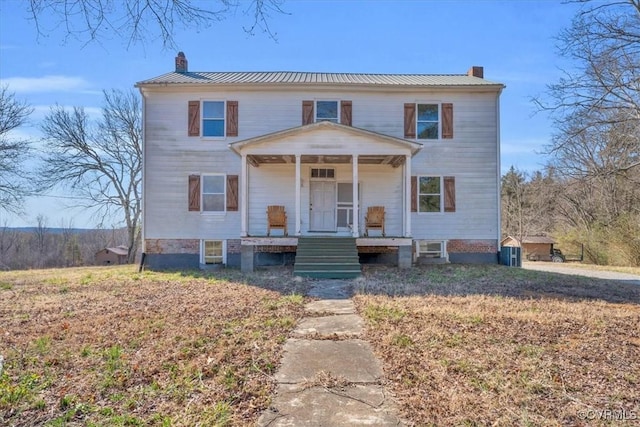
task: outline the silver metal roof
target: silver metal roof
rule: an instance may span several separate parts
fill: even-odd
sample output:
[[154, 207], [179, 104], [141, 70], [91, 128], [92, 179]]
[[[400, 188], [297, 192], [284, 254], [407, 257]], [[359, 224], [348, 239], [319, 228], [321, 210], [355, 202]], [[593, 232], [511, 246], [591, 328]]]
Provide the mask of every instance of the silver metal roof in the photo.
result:
[[138, 82], [135, 86], [178, 84], [189, 84], [216, 85], [253, 84], [276, 85], [280, 84], [297, 85], [344, 85], [405, 86], [496, 86], [503, 87], [502, 84], [463, 74], [377, 74], [343, 73], [291, 72], [187, 72], [183, 73], [171, 72], [154, 78]]

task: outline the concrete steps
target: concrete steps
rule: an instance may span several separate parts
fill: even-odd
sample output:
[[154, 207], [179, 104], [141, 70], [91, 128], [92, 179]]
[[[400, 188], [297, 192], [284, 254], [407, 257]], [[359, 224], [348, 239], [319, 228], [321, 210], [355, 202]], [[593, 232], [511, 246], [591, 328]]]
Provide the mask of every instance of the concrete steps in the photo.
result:
[[294, 269], [294, 275], [305, 277], [331, 279], [346, 279], [358, 277], [361, 273], [361, 267], [359, 261], [355, 238], [343, 237], [302, 237], [298, 239], [298, 244]]

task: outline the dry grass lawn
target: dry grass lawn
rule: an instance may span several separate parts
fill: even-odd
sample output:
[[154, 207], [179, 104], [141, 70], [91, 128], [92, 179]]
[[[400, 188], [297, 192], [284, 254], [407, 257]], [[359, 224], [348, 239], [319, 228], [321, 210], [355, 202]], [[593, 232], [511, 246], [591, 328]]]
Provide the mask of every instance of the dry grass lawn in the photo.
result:
[[0, 354], [4, 360], [0, 375], [0, 426], [178, 426], [253, 425], [262, 410], [267, 407], [275, 384], [271, 377], [280, 360], [282, 344], [303, 312], [304, 299], [293, 292], [303, 292], [304, 283], [294, 281], [289, 270], [284, 281], [281, 274], [265, 273], [245, 276], [233, 271], [223, 271], [209, 277], [193, 274], [135, 272], [133, 266], [114, 268], [86, 268], [0, 273]]
[[[269, 405], [282, 345], [303, 313], [303, 295], [312, 282], [293, 279], [291, 268], [273, 269], [248, 275], [225, 269], [207, 276], [201, 273], [136, 273], [133, 267], [87, 268], [0, 273], [0, 386], [0, 426], [235, 426], [254, 425], [260, 412]], [[365, 266], [363, 278], [353, 281], [356, 305], [367, 323], [366, 336], [382, 361], [389, 387], [397, 398], [404, 417], [417, 426], [544, 426], [639, 425], [640, 405], [640, 286], [615, 284], [601, 280], [496, 266], [439, 265], [402, 269]], [[627, 417], [626, 424], [613, 418]]]
[[405, 272], [382, 268], [370, 268], [357, 286], [356, 304], [367, 325], [366, 337], [382, 360], [389, 387], [393, 390], [407, 419], [419, 426], [557, 426], [640, 425], [640, 286], [614, 284], [600, 280], [492, 266], [445, 266], [418, 267]]

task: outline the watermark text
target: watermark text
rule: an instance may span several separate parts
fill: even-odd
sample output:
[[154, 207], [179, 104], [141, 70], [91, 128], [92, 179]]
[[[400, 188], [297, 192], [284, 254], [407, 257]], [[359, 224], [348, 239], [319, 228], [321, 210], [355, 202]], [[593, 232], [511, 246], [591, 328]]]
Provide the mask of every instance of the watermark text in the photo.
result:
[[578, 411], [578, 415], [579, 419], [586, 420], [615, 421], [621, 421], [640, 420], [639, 412], [620, 409], [586, 409]]

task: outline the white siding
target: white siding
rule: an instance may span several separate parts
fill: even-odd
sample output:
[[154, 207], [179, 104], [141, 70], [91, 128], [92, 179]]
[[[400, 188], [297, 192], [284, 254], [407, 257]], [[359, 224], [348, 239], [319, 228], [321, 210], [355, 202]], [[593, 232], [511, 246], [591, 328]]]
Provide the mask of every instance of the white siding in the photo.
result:
[[[168, 238], [228, 239], [240, 236], [240, 212], [228, 212], [219, 216], [187, 211], [187, 179], [190, 174], [221, 173], [240, 175], [240, 157], [228, 150], [229, 143], [301, 125], [302, 101], [317, 99], [351, 100], [353, 104], [353, 126], [399, 138], [403, 138], [404, 102], [438, 103], [451, 102], [454, 106], [454, 139], [423, 142], [424, 147], [412, 160], [412, 175], [443, 175], [456, 177], [456, 213], [412, 214], [412, 236], [421, 239], [495, 239], [498, 235], [498, 222], [496, 94], [492, 92], [467, 94], [457, 91], [390, 92], [358, 90], [346, 93], [317, 91], [307, 92], [266, 90], [225, 92], [171, 92], [173, 88], [145, 90], [146, 106], [145, 117], [145, 238]], [[294, 165], [262, 165], [258, 168], [250, 167], [249, 220], [249, 234], [261, 235], [266, 233], [266, 204], [284, 204], [287, 208], [290, 235], [295, 231]], [[402, 235], [402, 169], [385, 166], [360, 165], [359, 178], [362, 186], [361, 233], [367, 206], [378, 204], [386, 206], [388, 235]], [[197, 99], [226, 99], [239, 101], [239, 137], [211, 139], [187, 136], [187, 101]], [[311, 152], [314, 144], [342, 144], [351, 152], [383, 154], [385, 144], [372, 143], [361, 137], [327, 139], [328, 135], [315, 134], [306, 141]], [[308, 229], [308, 187], [309, 165], [303, 165], [302, 212], [302, 231]], [[351, 181], [351, 165], [338, 165], [338, 181]], [[280, 152], [295, 150], [300, 141], [292, 139], [277, 146]], [[369, 153], [374, 145], [376, 153]]]

